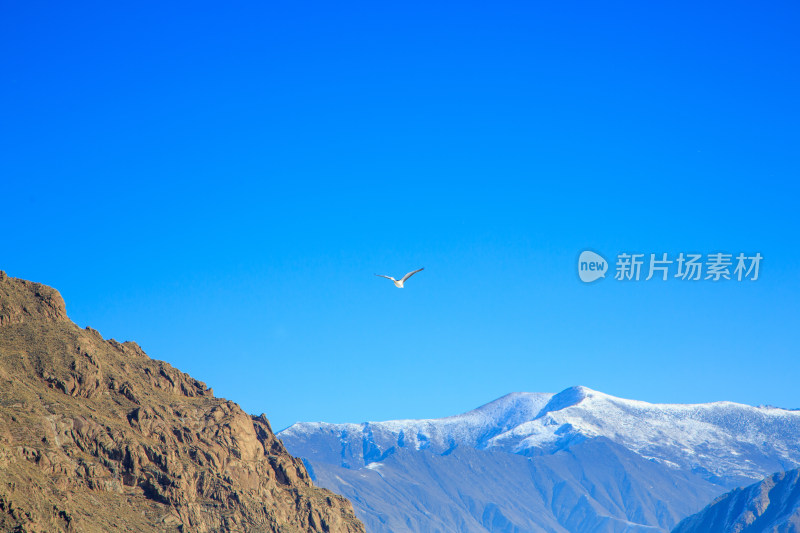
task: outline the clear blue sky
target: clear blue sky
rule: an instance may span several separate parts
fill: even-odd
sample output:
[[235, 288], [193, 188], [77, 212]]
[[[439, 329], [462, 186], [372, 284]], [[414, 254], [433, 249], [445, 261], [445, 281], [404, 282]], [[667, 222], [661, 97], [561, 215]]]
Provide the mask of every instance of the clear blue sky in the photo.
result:
[[[71, 319], [118, 340], [137, 340], [149, 354], [192, 374], [254, 414], [265, 412], [278, 430], [298, 420], [352, 421], [453, 415], [513, 391], [556, 391], [579, 384], [623, 397], [659, 402], [735, 401], [800, 408], [800, 245], [798, 215], [800, 164], [800, 7], [788, 2], [564, 2], [402, 2], [267, 2], [5, 3], [0, 9], [0, 185], [2, 216], [0, 266], [11, 275], [51, 284], [63, 292]], [[612, 259], [618, 252], [760, 252], [764, 257], [757, 283], [578, 281], [576, 256], [587, 247]], [[373, 273], [400, 275], [416, 267], [426, 267], [400, 291]]]

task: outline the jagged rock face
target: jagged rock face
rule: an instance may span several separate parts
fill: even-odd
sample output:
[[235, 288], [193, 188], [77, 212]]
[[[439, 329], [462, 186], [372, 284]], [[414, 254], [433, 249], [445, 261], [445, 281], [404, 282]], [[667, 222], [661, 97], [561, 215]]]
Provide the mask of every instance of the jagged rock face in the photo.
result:
[[55, 289], [0, 274], [0, 530], [27, 532], [189, 531], [364, 532], [348, 501], [326, 490], [314, 487], [302, 462], [290, 456], [273, 433], [265, 416], [251, 417], [233, 402], [214, 397], [209, 387], [163, 362], [150, 359], [136, 343], [108, 341], [91, 328], [83, 330], [67, 319], [63, 300]]
[[800, 470], [795, 469], [790, 471], [776, 473], [755, 484], [734, 490], [721, 496], [701, 511], [685, 519], [674, 529], [672, 533], [800, 533]]
[[38, 283], [22, 280], [9, 278], [4, 271], [0, 271], [0, 326], [23, 322], [29, 319], [37, 320], [42, 319], [53, 321], [68, 321], [63, 299], [57, 290]]

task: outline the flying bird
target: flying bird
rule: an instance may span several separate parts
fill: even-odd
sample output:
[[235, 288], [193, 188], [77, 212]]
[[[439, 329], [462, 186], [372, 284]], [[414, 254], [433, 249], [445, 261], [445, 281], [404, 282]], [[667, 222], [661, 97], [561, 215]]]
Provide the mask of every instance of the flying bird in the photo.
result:
[[419, 269], [415, 270], [408, 273], [399, 280], [397, 280], [390, 276], [375, 274], [377, 276], [389, 279], [394, 283], [397, 288], [404, 288], [404, 282], [408, 280], [411, 276], [420, 271], [424, 270], [424, 267]]

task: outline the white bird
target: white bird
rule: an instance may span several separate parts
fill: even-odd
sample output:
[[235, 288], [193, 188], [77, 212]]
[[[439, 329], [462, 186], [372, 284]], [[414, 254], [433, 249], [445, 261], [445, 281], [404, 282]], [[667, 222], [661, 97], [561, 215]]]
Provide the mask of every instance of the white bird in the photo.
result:
[[408, 273], [399, 280], [397, 280], [390, 276], [375, 274], [377, 276], [386, 278], [393, 281], [397, 288], [404, 288], [404, 282], [408, 280], [411, 276], [420, 271], [424, 270], [424, 267], [419, 269], [415, 270]]

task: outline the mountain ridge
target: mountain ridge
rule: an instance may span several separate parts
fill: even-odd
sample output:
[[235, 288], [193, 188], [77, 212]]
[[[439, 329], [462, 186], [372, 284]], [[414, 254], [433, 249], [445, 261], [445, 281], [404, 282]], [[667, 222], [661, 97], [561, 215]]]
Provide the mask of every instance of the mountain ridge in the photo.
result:
[[735, 489], [717, 498], [701, 511], [681, 521], [671, 533], [698, 533], [721, 532], [750, 533], [800, 533], [800, 470], [795, 469], [784, 472], [779, 472], [749, 486]]
[[[399, 443], [402, 432], [402, 445], [443, 450], [454, 444], [482, 448], [497, 448], [516, 453], [537, 453], [561, 448], [569, 438], [603, 436], [617, 440], [644, 457], [691, 468], [704, 468], [717, 475], [739, 481], [760, 479], [766, 471], [772, 472], [795, 465], [800, 457], [800, 438], [800, 411], [766, 406], [757, 407], [726, 401], [690, 404], [659, 404], [619, 398], [581, 386], [574, 386], [557, 394], [515, 392], [461, 414], [437, 419], [404, 419], [356, 424], [296, 423], [278, 433], [283, 439], [297, 440], [305, 433], [318, 431], [353, 436], [371, 432], [375, 445], [389, 448]], [[728, 446], [741, 449], [749, 449], [775, 439], [786, 441], [784, 449], [771, 450], [771, 471], [764, 465], [756, 467], [743, 466], [737, 458], [743, 451], [725, 451]], [[718, 435], [716, 456], [678, 453], [703, 444], [708, 433]], [[663, 442], [653, 443], [649, 433], [656, 433], [665, 438]]]
[[[398, 508], [418, 524], [416, 531], [438, 531], [425, 516], [441, 515], [445, 498], [461, 512], [449, 514], [454, 522], [448, 526], [459, 530], [455, 524], [471, 523], [474, 531], [605, 531], [668, 531], [683, 517], [702, 508], [713, 498], [736, 486], [748, 484], [772, 472], [794, 468], [800, 464], [800, 412], [772, 407], [755, 407], [727, 401], [698, 404], [658, 404], [619, 398], [578, 385], [557, 393], [512, 393], [462, 414], [438, 419], [400, 420], [354, 424], [296, 423], [277, 434], [292, 453], [303, 458], [320, 484], [350, 497], [358, 514], [374, 532], [396, 531], [387, 525], [400, 519]], [[563, 476], [576, 495], [582, 490], [587, 502], [584, 519], [580, 523], [549, 504], [559, 480], [547, 476]], [[515, 506], [491, 507], [517, 496], [493, 480], [490, 465], [507, 464], [529, 472], [529, 476], [518, 479], [518, 489], [526, 494], [531, 508], [526, 510], [521, 502]], [[576, 450], [584, 450], [583, 455], [618, 465], [604, 480], [598, 477], [595, 465], [577, 463], [567, 470], [552, 467], [552, 461], [563, 465]], [[489, 483], [494, 491], [466, 505], [459, 494], [469, 486]], [[440, 488], [434, 486], [453, 469], [462, 469], [463, 485]], [[445, 459], [463, 449], [475, 450], [468, 465], [459, 465]], [[661, 485], [651, 489], [663, 496], [663, 505], [642, 496], [655, 475]], [[506, 517], [487, 530], [482, 521], [482, 513]], [[376, 501], [372, 494], [380, 493], [382, 484], [390, 486], [383, 493], [392, 505]], [[529, 522], [524, 516], [535, 508], [540, 510], [538, 525]], [[407, 494], [417, 508], [394, 498], [395, 493]], [[598, 500], [595, 496], [605, 490], [614, 496]], [[409, 477], [406, 469], [423, 468]], [[585, 485], [584, 479], [597, 479], [595, 484]], [[676, 482], [682, 489], [672, 490]]]

